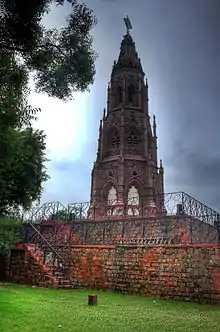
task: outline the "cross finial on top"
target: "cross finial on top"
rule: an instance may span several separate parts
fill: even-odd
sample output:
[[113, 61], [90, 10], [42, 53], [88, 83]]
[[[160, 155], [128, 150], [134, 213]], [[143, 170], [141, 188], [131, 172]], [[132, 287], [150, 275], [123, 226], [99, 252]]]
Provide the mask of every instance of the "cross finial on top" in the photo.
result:
[[125, 25], [127, 30], [127, 34], [129, 34], [129, 30], [133, 29], [132, 28], [131, 22], [128, 16], [124, 18]]

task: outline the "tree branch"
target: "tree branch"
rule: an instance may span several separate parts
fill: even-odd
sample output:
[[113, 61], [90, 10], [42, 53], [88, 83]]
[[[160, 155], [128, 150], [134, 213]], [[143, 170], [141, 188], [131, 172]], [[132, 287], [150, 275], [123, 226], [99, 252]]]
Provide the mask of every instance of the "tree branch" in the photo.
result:
[[27, 53], [29, 51], [28, 49], [24, 49], [19, 47], [7, 44], [0, 42], [0, 49], [6, 49], [11, 51], [15, 51], [23, 53]]
[[[0, 42], [0, 49], [5, 49], [11, 51], [15, 51], [23, 53], [28, 53], [30, 50], [22, 48], [15, 46]], [[47, 44], [38, 45], [37, 48], [46, 48], [48, 46], [55, 48], [65, 57], [66, 57], [66, 55], [59, 46], [51, 43], [45, 43]]]

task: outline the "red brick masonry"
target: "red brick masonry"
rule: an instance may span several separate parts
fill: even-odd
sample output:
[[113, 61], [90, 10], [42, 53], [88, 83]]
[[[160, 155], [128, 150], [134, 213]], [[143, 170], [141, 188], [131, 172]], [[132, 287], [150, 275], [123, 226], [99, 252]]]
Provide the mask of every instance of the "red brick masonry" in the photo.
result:
[[[160, 298], [165, 298], [188, 301], [212, 303], [220, 303], [220, 246], [214, 245], [182, 245], [157, 245], [139, 247], [111, 246], [73, 246], [70, 248], [71, 252], [71, 259], [69, 273], [70, 285], [75, 288], [85, 288], [119, 291], [124, 293], [141, 295]], [[11, 259], [11, 280], [18, 281], [19, 277], [22, 282], [30, 283], [31, 279], [33, 283], [37, 284], [36, 272], [40, 277], [42, 286], [44, 278], [39, 269], [39, 265], [32, 259], [28, 259], [26, 252], [25, 261], [21, 254], [15, 259]], [[50, 286], [50, 278], [47, 272], [47, 278], [45, 278], [45, 286]], [[59, 247], [59, 253], [66, 251], [66, 247]]]
[[17, 245], [15, 250], [12, 250], [10, 260], [9, 276], [9, 280], [13, 282], [25, 284], [36, 285], [46, 287], [53, 287], [54, 283], [54, 279], [51, 272], [42, 262], [38, 256], [28, 249], [28, 247], [25, 243], [24, 245]]
[[71, 267], [71, 276], [75, 286], [99, 289], [120, 291], [125, 293], [190, 301], [195, 301], [213, 303], [220, 302], [220, 247], [207, 245], [171, 245], [157, 246], [135, 247], [88, 247], [76, 247], [72, 248], [72, 255], [73, 259]]

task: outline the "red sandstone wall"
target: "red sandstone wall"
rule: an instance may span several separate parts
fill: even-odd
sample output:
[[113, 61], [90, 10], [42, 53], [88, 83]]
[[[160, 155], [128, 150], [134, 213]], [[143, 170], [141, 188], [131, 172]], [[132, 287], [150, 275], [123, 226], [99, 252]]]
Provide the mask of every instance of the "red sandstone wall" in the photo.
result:
[[[70, 265], [68, 270], [70, 271], [68, 285], [74, 288], [85, 288], [119, 291], [124, 293], [141, 295], [159, 298], [165, 298], [188, 301], [194, 301], [210, 303], [220, 303], [220, 246], [214, 245], [163, 245], [158, 246], [154, 245], [142, 246], [99, 246], [73, 246], [72, 248], [64, 246], [59, 246], [59, 252], [68, 261], [70, 257]], [[28, 284], [33, 284], [45, 287], [52, 287], [55, 285], [52, 275], [46, 267], [27, 248], [27, 246], [21, 246], [12, 251], [10, 269], [10, 280], [16, 282]]]
[[9, 281], [19, 283], [25, 284], [36, 285], [46, 287], [53, 287], [54, 281], [52, 275], [48, 269], [44, 266], [38, 257], [34, 255], [31, 251], [28, 250], [26, 245], [18, 245], [15, 249], [11, 251], [10, 263], [9, 276]]
[[148, 219], [134, 218], [127, 220], [103, 221], [99, 222], [95, 221], [91, 222], [87, 221], [88, 222], [77, 221], [72, 224], [71, 234], [72, 244], [94, 244], [98, 245], [109, 244], [115, 245], [121, 243], [126, 244], [130, 244], [132, 239], [139, 239], [143, 238], [147, 239], [154, 238], [154, 239], [163, 238], [170, 240], [177, 244], [182, 243], [218, 243], [218, 232], [217, 227], [187, 216], [167, 216], [161, 219], [151, 218]]
[[210, 303], [220, 303], [220, 247], [214, 246], [201, 246], [165, 245], [163, 246], [129, 247], [116, 248], [112, 246], [106, 247], [96, 246], [72, 247], [72, 254], [71, 277], [73, 283], [76, 288], [83, 287], [98, 289], [119, 291], [125, 293], [189, 301], [196, 301]]

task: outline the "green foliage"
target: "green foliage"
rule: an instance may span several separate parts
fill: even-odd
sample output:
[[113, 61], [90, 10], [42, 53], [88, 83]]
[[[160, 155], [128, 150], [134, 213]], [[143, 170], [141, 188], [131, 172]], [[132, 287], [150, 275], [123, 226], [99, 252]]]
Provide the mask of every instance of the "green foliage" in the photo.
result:
[[0, 143], [1, 151], [5, 151], [0, 157], [0, 181], [1, 185], [0, 196], [0, 214], [7, 213], [8, 208], [11, 207], [21, 206], [25, 208], [30, 207], [31, 203], [36, 200], [39, 199], [42, 192], [42, 184], [47, 178], [44, 164], [46, 160], [45, 155], [45, 147], [44, 136], [42, 131], [35, 130], [30, 127], [23, 130], [16, 130], [10, 127], [5, 133]]
[[0, 219], [0, 254], [3, 255], [7, 255], [13, 247], [19, 240], [20, 236], [20, 234], [19, 230], [21, 229], [22, 225], [22, 221], [15, 219], [11, 219], [7, 217], [1, 216]]
[[[45, 165], [46, 160], [45, 153], [46, 149], [45, 142], [45, 136], [43, 132], [32, 128], [32, 124], [39, 109], [33, 109], [27, 102], [29, 93], [28, 80], [30, 72], [35, 73], [37, 91], [45, 92], [50, 96], [66, 100], [72, 96], [73, 91], [85, 91], [93, 81], [95, 73], [95, 61], [96, 55], [92, 47], [92, 39], [90, 32], [96, 23], [93, 13], [85, 4], [80, 4], [75, 0], [30, 0], [26, 1], [14, 0], [1, 0], [0, 39], [0, 173], [0, 215], [8, 215], [12, 208], [21, 208], [28, 209], [32, 202], [39, 199], [41, 195], [43, 182], [47, 180]], [[65, 5], [66, 1], [72, 5], [72, 11], [68, 17], [66, 26], [59, 31], [55, 29], [46, 29], [41, 22], [44, 14], [49, 12], [51, 3], [55, 3], [59, 6]], [[9, 231], [8, 235], [8, 244], [13, 239], [13, 235]]]
[[32, 202], [40, 197], [42, 190], [42, 184], [47, 178], [45, 167], [45, 163], [46, 159], [45, 154], [45, 137], [42, 131], [35, 130], [31, 127], [31, 123], [35, 118], [37, 110], [32, 108], [27, 102], [27, 98], [29, 91], [27, 87], [28, 81], [28, 76], [24, 66], [18, 63], [13, 55], [5, 51], [0, 53], [0, 152], [0, 211], [0, 215], [8, 213], [9, 209], [20, 206], [24, 208], [28, 208]]
[[77, 214], [78, 210], [77, 210], [74, 212], [68, 212], [67, 210], [63, 209], [64, 210], [60, 210], [53, 214], [48, 218], [49, 220], [64, 221], [71, 221], [76, 219]]
[[28, 74], [26, 69], [24, 65], [19, 64], [16, 60], [14, 55], [7, 51], [0, 51], [0, 136], [4, 129], [11, 127], [16, 128], [20, 128], [25, 125], [31, 125], [31, 121], [36, 119], [35, 115], [40, 109], [33, 109], [27, 102], [27, 98], [29, 93], [28, 84]]
[[[13, 51], [22, 58], [26, 67], [30, 71], [35, 71], [36, 88], [38, 92], [45, 92], [50, 96], [59, 98], [63, 100], [69, 99], [74, 91], [85, 91], [93, 81], [95, 73], [95, 63], [96, 55], [92, 47], [93, 40], [90, 34], [90, 32], [96, 23], [92, 10], [82, 3], [78, 4], [76, 0], [31, 0], [27, 1], [13, 0], [2, 0], [5, 13], [0, 23], [0, 49]], [[72, 6], [72, 11], [66, 20], [67, 25], [59, 31], [55, 29], [47, 29], [41, 25], [41, 21], [44, 14], [49, 12], [51, 3], [57, 3], [57, 5], [63, 5], [68, 1]]]

